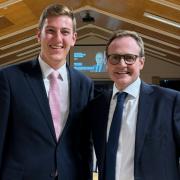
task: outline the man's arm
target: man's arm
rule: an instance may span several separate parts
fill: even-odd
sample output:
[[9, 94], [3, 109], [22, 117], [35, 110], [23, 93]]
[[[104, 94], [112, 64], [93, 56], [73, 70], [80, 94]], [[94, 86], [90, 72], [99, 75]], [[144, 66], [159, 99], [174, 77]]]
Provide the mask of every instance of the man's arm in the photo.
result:
[[10, 87], [9, 87], [7, 78], [3, 70], [0, 70], [0, 175], [1, 173], [2, 163], [3, 153], [5, 141], [6, 137], [5, 139], [6, 134], [8, 121], [10, 108]]
[[177, 151], [179, 159], [180, 157], [180, 94], [178, 91], [177, 94], [175, 101], [175, 105], [174, 108], [175, 106], [174, 115], [174, 130], [175, 128], [174, 132], [174, 135], [176, 143]]
[[[82, 113], [81, 120], [81, 133], [82, 131], [81, 138], [83, 146], [82, 151], [83, 156], [83, 160], [84, 168], [83, 166], [84, 175], [84, 179], [88, 180], [92, 180], [93, 164], [93, 145], [91, 135], [91, 127], [88, 121], [87, 120], [86, 116], [85, 111]], [[92, 99], [94, 95], [94, 87], [92, 82], [91, 81], [91, 85], [89, 89], [89, 96], [88, 101], [89, 103]]]

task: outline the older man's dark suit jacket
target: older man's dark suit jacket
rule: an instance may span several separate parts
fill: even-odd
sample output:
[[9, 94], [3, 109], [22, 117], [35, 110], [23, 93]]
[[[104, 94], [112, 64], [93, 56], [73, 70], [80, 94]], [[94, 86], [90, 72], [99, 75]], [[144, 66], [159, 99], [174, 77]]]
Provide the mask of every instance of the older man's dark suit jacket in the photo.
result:
[[88, 103], [92, 96], [93, 88], [91, 80], [86, 77], [77, 71], [68, 67], [70, 82], [70, 109], [67, 121], [59, 141], [57, 142], [54, 129], [47, 96], [45, 89], [39, 64], [37, 60], [32, 61], [6, 68], [0, 71], [0, 180], [54, 180], [55, 172], [57, 170], [60, 180], [87, 180], [91, 179], [91, 150], [89, 132], [86, 121], [85, 119], [80, 119], [80, 113]]
[[[175, 91], [163, 88], [156, 86], [152, 86], [142, 83], [141, 86], [137, 120], [135, 144], [134, 171], [134, 180], [180, 180], [179, 158], [180, 156], [180, 93]], [[105, 180], [104, 173], [105, 175], [104, 164], [105, 160], [106, 142], [106, 135], [108, 116], [111, 96], [113, 92], [105, 92], [100, 95], [93, 100], [88, 109], [88, 115], [89, 123], [92, 124], [92, 134], [98, 163], [99, 173], [99, 180]]]

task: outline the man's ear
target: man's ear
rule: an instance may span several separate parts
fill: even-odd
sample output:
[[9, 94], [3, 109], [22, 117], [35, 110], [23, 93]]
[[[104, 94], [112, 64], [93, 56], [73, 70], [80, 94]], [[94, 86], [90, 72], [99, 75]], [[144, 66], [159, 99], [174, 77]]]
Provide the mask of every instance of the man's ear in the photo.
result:
[[72, 36], [73, 39], [72, 46], [74, 46], [76, 42], [77, 38], [77, 33], [75, 33], [77, 32], [73, 33], [73, 38]]
[[140, 65], [140, 70], [142, 70], [144, 66], [145, 61], [145, 57], [140, 57], [140, 61], [139, 59]]
[[41, 32], [38, 28], [36, 35], [36, 39], [37, 37], [38, 42], [40, 42], [41, 37], [40, 39], [41, 33]]

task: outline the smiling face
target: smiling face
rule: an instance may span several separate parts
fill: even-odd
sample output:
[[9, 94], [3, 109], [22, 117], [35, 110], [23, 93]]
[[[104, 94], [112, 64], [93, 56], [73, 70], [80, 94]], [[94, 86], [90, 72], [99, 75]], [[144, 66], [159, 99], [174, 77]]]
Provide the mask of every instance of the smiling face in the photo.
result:
[[71, 18], [65, 15], [60, 15], [62, 16], [52, 16], [45, 19], [42, 29], [38, 31], [38, 35], [37, 36], [39, 41], [41, 45], [41, 48], [40, 55], [43, 60], [54, 69], [58, 69], [60, 67], [66, 62], [66, 58], [69, 51], [72, 46], [74, 46], [76, 39], [76, 34], [73, 30], [73, 23]]
[[[135, 63], [131, 65], [127, 65], [122, 58], [119, 64], [115, 65], [110, 64], [109, 60], [108, 62], [107, 60], [107, 70], [111, 79], [115, 82], [116, 86], [119, 90], [121, 90], [125, 89], [125, 88], [136, 80], [140, 74], [140, 70], [142, 70], [144, 65], [144, 57], [139, 57], [138, 57], [135, 62]], [[131, 37], [124, 36], [126, 37], [117, 38], [113, 40], [110, 44], [108, 48], [108, 55], [113, 54], [132, 54], [137, 55], [139, 56], [140, 52], [140, 48], [135, 40]]]

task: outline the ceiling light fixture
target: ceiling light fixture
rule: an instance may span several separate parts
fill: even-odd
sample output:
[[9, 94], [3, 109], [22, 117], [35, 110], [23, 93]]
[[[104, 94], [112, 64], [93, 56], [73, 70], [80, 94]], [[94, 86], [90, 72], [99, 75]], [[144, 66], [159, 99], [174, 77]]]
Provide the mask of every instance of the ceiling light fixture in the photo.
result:
[[155, 15], [147, 12], [144, 12], [144, 16], [157, 21], [170, 25], [175, 27], [180, 28], [180, 23], [178, 23], [174, 21], [172, 21], [168, 19]]
[[84, 17], [82, 18], [83, 22], [87, 23], [91, 23], [95, 21], [94, 17], [92, 17], [88, 11], [87, 11]]

